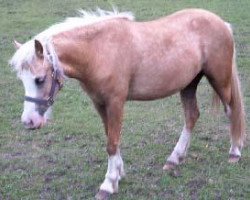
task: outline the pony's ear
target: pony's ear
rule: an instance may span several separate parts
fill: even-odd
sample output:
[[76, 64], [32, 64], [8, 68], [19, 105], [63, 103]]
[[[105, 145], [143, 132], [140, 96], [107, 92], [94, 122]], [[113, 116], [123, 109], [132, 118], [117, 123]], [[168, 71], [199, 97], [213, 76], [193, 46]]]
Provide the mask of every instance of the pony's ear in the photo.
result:
[[43, 47], [40, 41], [36, 40], [34, 41], [35, 43], [35, 52], [37, 56], [37, 57], [42, 58], [43, 58]]
[[22, 44], [18, 42], [15, 40], [14, 39], [13, 43], [16, 49], [19, 49], [22, 45]]

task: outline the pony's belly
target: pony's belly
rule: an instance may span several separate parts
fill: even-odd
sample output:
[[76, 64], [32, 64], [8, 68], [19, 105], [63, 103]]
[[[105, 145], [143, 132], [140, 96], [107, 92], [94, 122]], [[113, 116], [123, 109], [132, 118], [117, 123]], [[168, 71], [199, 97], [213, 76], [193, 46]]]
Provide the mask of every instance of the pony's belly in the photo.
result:
[[145, 83], [137, 84], [135, 85], [131, 88], [130, 89], [128, 97], [129, 100], [153, 100], [163, 98], [174, 94], [182, 89], [188, 84], [187, 81], [183, 82], [177, 82], [179, 83], [174, 82], [170, 82], [166, 80], [159, 83], [159, 80], [158, 80], [154, 82], [156, 83]]
[[170, 96], [173, 94], [177, 93], [179, 91], [177, 88], [176, 90], [160, 92], [154, 91], [153, 93], [152, 91], [148, 92], [144, 92], [136, 91], [138, 92], [129, 93], [128, 98], [128, 100], [136, 100], [141, 101], [154, 100], [159, 99]]
[[198, 67], [184, 67], [174, 71], [169, 70], [165, 71], [166, 70], [160, 70], [156, 73], [157, 70], [151, 73], [146, 73], [140, 72], [138, 76], [135, 76], [129, 88], [128, 99], [133, 100], [152, 100], [166, 97], [178, 92], [186, 87], [197, 75], [201, 69]]

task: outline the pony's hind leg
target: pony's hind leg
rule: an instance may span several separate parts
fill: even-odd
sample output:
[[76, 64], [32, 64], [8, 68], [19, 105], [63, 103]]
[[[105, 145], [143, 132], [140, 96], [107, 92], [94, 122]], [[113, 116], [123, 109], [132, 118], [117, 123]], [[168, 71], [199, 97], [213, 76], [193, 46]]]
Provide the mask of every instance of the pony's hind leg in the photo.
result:
[[243, 103], [240, 89], [240, 85], [236, 71], [235, 72], [233, 71], [237, 69], [233, 69], [232, 79], [231, 80], [227, 85], [228, 86], [220, 87], [218, 83], [211, 82], [211, 83], [215, 89], [218, 94], [216, 98], [220, 98], [224, 106], [226, 115], [229, 118], [230, 122], [230, 126], [231, 146], [229, 152], [229, 162], [232, 163], [238, 162], [241, 156], [241, 152], [243, 145], [245, 133], [245, 118], [244, 107]]
[[185, 124], [182, 131], [181, 135], [174, 149], [171, 154], [167, 159], [167, 161], [163, 168], [165, 170], [170, 170], [174, 168], [175, 166], [180, 164], [183, 162], [187, 152], [189, 145], [191, 137], [191, 132], [196, 122], [199, 117], [199, 110], [197, 104], [196, 94], [197, 86], [203, 74], [199, 74], [187, 87], [180, 92], [182, 102], [185, 116]]
[[[237, 70], [236, 59], [236, 52], [233, 41], [233, 33], [231, 27], [227, 24], [226, 24], [231, 34], [231, 38], [224, 43], [224, 47], [221, 45], [223, 48], [217, 51], [219, 55], [207, 57], [206, 67], [204, 69], [204, 74], [208, 79], [211, 84], [218, 95], [217, 98], [218, 100], [218, 96], [224, 105], [226, 114], [230, 121], [231, 147], [229, 151], [229, 162], [236, 162], [240, 159], [241, 155], [241, 151], [245, 137], [245, 114], [243, 100], [241, 92], [240, 83]], [[214, 59], [218, 57], [220, 59]]]

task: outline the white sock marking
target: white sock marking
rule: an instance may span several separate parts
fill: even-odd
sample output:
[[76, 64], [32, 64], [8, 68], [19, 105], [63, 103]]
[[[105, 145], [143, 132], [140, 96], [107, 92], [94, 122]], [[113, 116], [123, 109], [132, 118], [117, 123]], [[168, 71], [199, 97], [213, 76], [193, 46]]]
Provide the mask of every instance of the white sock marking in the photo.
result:
[[232, 145], [231, 146], [229, 152], [230, 155], [240, 156], [241, 158], [241, 152], [238, 146]]
[[118, 150], [116, 154], [112, 156], [109, 156], [108, 161], [108, 167], [104, 182], [101, 184], [100, 189], [108, 192], [111, 194], [118, 192], [118, 183], [122, 176], [124, 175], [123, 162], [122, 158], [121, 158], [119, 150]]
[[191, 134], [186, 128], [185, 125], [183, 129], [183, 130], [179, 139], [173, 151], [167, 160], [167, 161], [172, 162], [176, 164], [179, 164], [180, 160], [180, 158], [182, 158], [186, 156], [187, 150], [189, 146], [190, 142]]

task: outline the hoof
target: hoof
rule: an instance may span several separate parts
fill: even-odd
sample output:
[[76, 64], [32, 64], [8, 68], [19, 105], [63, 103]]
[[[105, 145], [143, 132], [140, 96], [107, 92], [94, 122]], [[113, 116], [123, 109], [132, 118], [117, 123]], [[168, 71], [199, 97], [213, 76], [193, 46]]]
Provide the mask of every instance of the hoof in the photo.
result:
[[163, 170], [167, 171], [171, 171], [175, 169], [176, 168], [176, 164], [171, 162], [167, 162], [163, 167]]
[[236, 163], [240, 160], [240, 156], [236, 155], [230, 154], [228, 162], [231, 163]]
[[169, 171], [169, 175], [175, 178], [180, 177], [182, 176], [180, 170], [175, 169], [173, 170], [170, 172]]
[[110, 196], [110, 192], [109, 194], [108, 192], [103, 190], [98, 190], [100, 191], [96, 194], [95, 199], [98, 200], [108, 200]]
[[181, 175], [180, 170], [177, 169], [177, 165], [176, 164], [171, 162], [168, 162], [164, 165], [163, 170], [164, 170], [168, 172], [170, 176], [177, 178], [175, 177], [180, 177]]

